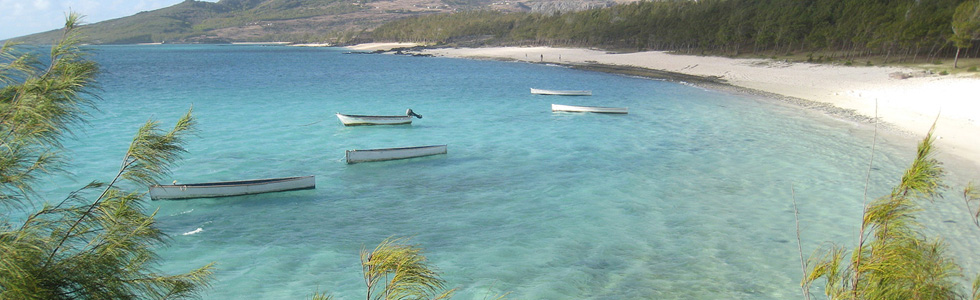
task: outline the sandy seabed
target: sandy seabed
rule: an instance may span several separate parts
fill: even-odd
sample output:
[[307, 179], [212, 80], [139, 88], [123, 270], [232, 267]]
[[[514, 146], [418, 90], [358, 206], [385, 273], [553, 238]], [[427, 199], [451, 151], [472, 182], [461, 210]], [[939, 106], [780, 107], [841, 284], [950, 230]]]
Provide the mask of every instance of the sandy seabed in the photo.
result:
[[943, 160], [968, 169], [966, 176], [980, 174], [980, 86], [980, 75], [953, 76], [931, 75], [915, 68], [848, 66], [789, 62], [765, 59], [736, 59], [720, 57], [680, 55], [657, 51], [629, 53], [612, 53], [587, 49], [540, 47], [493, 47], [488, 48], [455, 48], [425, 49], [423, 53], [448, 57], [524, 61], [536, 63], [555, 63], [576, 66], [600, 65], [629, 67], [705, 78], [746, 91], [784, 97], [810, 103], [824, 104], [822, 109], [833, 114], [872, 123], [875, 116], [891, 131], [910, 138], [921, 139], [936, 120], [937, 143]]
[[[842, 124], [853, 125], [862, 129], [874, 129], [877, 135], [883, 138], [879, 143], [887, 143], [913, 151], [934, 122], [937, 157], [956, 179], [949, 182], [951, 195], [958, 194], [969, 179], [980, 184], [980, 75], [971, 72], [961, 76], [929, 74], [918, 68], [850, 66], [790, 62], [766, 59], [736, 59], [720, 57], [680, 55], [657, 51], [629, 53], [614, 53], [589, 49], [538, 47], [490, 47], [486, 48], [437, 48], [420, 50], [424, 54], [456, 58], [500, 60], [566, 65], [570, 67], [687, 82], [702, 87], [755, 95], [843, 120]], [[980, 271], [980, 260], [975, 255], [977, 229], [963, 212], [962, 198], [958, 198], [930, 203], [924, 211], [927, 220], [940, 220], [928, 226], [930, 234], [945, 236], [950, 244], [950, 252], [964, 268], [969, 279]], [[566, 87], [570, 89], [589, 89], [589, 87]]]

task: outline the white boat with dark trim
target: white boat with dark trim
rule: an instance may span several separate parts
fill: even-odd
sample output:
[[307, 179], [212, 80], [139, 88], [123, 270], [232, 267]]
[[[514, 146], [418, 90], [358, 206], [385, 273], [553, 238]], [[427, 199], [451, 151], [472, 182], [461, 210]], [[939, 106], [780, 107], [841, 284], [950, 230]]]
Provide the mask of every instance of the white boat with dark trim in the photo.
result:
[[346, 150], [346, 163], [351, 164], [365, 162], [395, 160], [443, 154], [447, 154], [447, 145], [432, 145], [428, 146], [409, 147], [395, 148], [372, 149], [360, 150]]
[[552, 104], [552, 112], [588, 112], [599, 113], [622, 114], [628, 114], [628, 107], [609, 107], [587, 106], [577, 106], [556, 104]]
[[409, 109], [408, 108], [405, 115], [400, 116], [396, 115], [386, 116], [364, 115], [352, 115], [337, 113], [336, 115], [345, 126], [368, 125], [391, 125], [412, 124], [412, 116], [420, 119], [423, 117]]
[[591, 96], [592, 92], [588, 90], [554, 90], [540, 89], [530, 88], [531, 94], [548, 95], [552, 95], [575, 96]]
[[290, 177], [232, 181], [203, 183], [181, 184], [163, 185], [153, 185], [149, 187], [149, 192], [151, 200], [165, 199], [179, 199], [202, 198], [223, 197], [265, 193], [309, 189], [315, 189], [315, 180], [314, 176], [301, 176], [299, 177]]

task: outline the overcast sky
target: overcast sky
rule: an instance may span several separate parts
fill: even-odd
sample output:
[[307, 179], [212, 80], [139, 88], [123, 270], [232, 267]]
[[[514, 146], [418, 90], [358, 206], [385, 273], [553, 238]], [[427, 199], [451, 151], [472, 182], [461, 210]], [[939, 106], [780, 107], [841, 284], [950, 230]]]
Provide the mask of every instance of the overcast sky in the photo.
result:
[[[86, 16], [82, 21], [86, 24], [133, 15], [141, 11], [148, 11], [166, 7], [182, 2], [184, 0], [0, 0], [0, 40], [61, 28], [64, 24], [66, 13], [71, 10]], [[206, 0], [210, 2], [217, 2], [217, 0]]]

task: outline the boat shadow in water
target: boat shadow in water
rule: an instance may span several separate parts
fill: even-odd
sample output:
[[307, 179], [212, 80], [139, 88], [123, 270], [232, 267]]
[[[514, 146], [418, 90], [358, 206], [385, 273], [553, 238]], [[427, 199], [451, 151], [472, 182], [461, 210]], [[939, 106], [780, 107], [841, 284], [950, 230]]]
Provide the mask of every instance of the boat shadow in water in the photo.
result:
[[437, 155], [443, 155], [448, 153], [448, 149], [447, 145], [429, 145], [427, 146], [401, 147], [393, 148], [361, 149], [349, 150], [345, 151], [346, 163], [351, 164], [373, 162], [408, 159], [420, 157], [425, 157]]
[[184, 202], [186, 201], [193, 202], [197, 205], [202, 205], [206, 206], [211, 205], [225, 207], [225, 208], [238, 206], [245, 207], [254, 207], [271, 205], [281, 205], [291, 203], [305, 203], [320, 200], [321, 196], [317, 191], [319, 189], [312, 189], [296, 190], [256, 194], [218, 197], [196, 198], [168, 199], [162, 199], [157, 201], [176, 202]]

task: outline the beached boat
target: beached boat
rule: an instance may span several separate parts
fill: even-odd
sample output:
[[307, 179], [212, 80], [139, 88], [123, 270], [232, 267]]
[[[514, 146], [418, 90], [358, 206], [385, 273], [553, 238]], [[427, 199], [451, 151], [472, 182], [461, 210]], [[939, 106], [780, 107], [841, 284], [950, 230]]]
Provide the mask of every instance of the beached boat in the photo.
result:
[[396, 115], [386, 116], [358, 115], [352, 115], [337, 113], [336, 115], [345, 126], [368, 125], [389, 125], [412, 124], [412, 117], [421, 118], [423, 117], [409, 109], [408, 109], [405, 115], [400, 116]]
[[296, 190], [309, 189], [315, 189], [315, 181], [314, 176], [302, 176], [298, 177], [275, 178], [235, 181], [183, 184], [161, 185], [153, 185], [149, 187], [149, 192], [151, 200], [165, 199], [178, 199], [224, 197]]
[[555, 112], [561, 111], [562, 112], [587, 112], [600, 113], [623, 114], [628, 114], [628, 108], [624, 107], [608, 107], [586, 106], [577, 106], [556, 104], [552, 104], [552, 111]]
[[409, 147], [397, 148], [372, 149], [360, 150], [346, 150], [346, 163], [351, 164], [362, 162], [381, 161], [403, 159], [427, 156], [447, 153], [447, 145], [432, 145], [428, 146]]
[[530, 88], [531, 94], [548, 95], [554, 95], [575, 96], [591, 96], [592, 92], [588, 90], [551, 90]]

